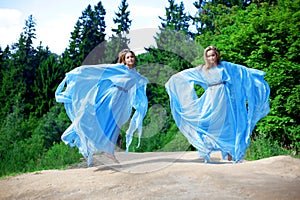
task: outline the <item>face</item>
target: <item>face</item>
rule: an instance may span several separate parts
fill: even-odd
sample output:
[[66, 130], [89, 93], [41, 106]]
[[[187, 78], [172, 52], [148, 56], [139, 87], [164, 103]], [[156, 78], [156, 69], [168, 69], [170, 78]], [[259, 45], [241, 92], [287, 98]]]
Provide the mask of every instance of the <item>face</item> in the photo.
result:
[[131, 69], [135, 67], [135, 57], [131, 52], [127, 52], [129, 53], [126, 53], [125, 58], [125, 62], [126, 66], [127, 66]]
[[216, 67], [217, 63], [217, 55], [214, 50], [211, 50], [207, 51], [207, 56], [206, 54], [208, 64], [215, 65]]

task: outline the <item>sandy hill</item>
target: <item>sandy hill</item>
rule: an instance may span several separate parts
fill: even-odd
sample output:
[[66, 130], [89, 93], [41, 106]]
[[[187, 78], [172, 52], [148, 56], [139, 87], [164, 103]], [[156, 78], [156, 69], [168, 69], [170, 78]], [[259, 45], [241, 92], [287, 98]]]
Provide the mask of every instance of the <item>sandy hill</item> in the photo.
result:
[[204, 164], [203, 160], [197, 158], [197, 152], [167, 152], [145, 153], [128, 153], [118, 152], [116, 155], [121, 164], [114, 163], [104, 155], [100, 154], [94, 156], [92, 166], [87, 168], [85, 162], [66, 170], [47, 170], [10, 177], [0, 180], [0, 199], [76, 199], [80, 200], [85, 199], [133, 199], [137, 200], [144, 199], [209, 199], [253, 199], [257, 200], [276, 199], [300, 199], [300, 159], [292, 158], [288, 156], [278, 156], [256, 161], [245, 161], [242, 163], [233, 164], [222, 159], [218, 153], [212, 154], [212, 162]]

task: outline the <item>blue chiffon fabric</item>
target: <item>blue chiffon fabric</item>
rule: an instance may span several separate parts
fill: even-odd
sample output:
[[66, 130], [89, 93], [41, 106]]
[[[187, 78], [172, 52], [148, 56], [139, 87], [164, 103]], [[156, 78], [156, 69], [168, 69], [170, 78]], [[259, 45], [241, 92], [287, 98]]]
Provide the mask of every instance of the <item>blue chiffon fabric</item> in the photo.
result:
[[67, 73], [55, 92], [56, 101], [64, 104], [66, 112], [72, 123], [63, 134], [61, 138], [65, 143], [71, 146], [76, 146], [84, 157], [88, 157], [88, 165], [90, 165], [92, 156], [96, 152], [105, 152], [114, 155], [114, 151], [121, 127], [128, 121], [134, 108], [135, 110], [130, 122], [128, 130], [126, 132], [126, 152], [132, 141], [133, 133], [138, 130], [139, 141], [138, 145], [139, 147], [140, 139], [142, 132], [142, 122], [148, 107], [148, 102], [146, 94], [146, 87], [148, 80], [137, 72], [135, 68], [131, 69], [122, 64], [104, 64], [102, 65], [91, 65], [78, 67]]
[[[170, 104], [173, 117], [179, 129], [187, 139], [198, 151], [200, 158], [204, 158], [206, 162], [210, 161], [210, 153], [213, 151], [221, 151], [223, 159], [227, 159], [230, 153], [234, 162], [243, 161], [246, 150], [250, 143], [250, 136], [257, 122], [269, 113], [269, 99], [270, 89], [268, 84], [264, 79], [265, 72], [224, 61], [221, 61], [219, 65], [208, 70], [203, 67], [197, 67], [184, 70], [172, 76], [165, 85], [170, 99]], [[195, 84], [200, 86], [204, 89], [204, 93], [199, 98], [194, 88]]]

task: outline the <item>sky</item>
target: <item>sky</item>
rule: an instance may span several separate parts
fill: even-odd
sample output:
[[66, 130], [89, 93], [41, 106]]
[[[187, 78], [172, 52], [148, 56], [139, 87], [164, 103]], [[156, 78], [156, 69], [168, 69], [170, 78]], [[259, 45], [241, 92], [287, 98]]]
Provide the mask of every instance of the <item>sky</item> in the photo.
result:
[[[60, 54], [67, 48], [70, 39], [71, 33], [74, 29], [75, 23], [89, 4], [93, 7], [100, 1], [98, 0], [15, 0], [0, 0], [0, 45], [2, 50], [7, 46], [17, 42], [29, 16], [32, 15], [36, 23], [36, 38], [33, 45], [37, 46], [41, 41], [43, 47], [49, 46], [50, 51]], [[127, 0], [129, 7], [130, 14], [129, 18], [132, 22], [130, 29], [132, 31], [137, 31], [143, 29], [151, 28], [151, 30], [157, 29], [162, 22], [158, 16], [165, 18], [165, 8], [169, 5], [168, 0]], [[101, 0], [102, 4], [106, 12], [105, 18], [106, 28], [106, 35], [111, 36], [110, 28], [116, 28], [113, 22], [113, 18], [115, 18], [115, 12], [118, 12], [118, 8], [121, 4], [121, 0]], [[195, 13], [196, 9], [193, 5], [194, 0], [174, 0], [178, 4], [182, 1], [185, 7], [185, 11], [191, 14]]]

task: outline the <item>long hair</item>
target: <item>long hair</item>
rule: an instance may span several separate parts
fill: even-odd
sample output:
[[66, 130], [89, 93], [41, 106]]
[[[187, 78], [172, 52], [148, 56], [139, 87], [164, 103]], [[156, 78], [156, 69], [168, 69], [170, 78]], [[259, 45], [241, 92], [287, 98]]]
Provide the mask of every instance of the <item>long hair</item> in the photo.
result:
[[204, 57], [206, 64], [207, 62], [207, 52], [211, 50], [215, 52], [216, 54], [217, 60], [216, 61], [218, 65], [220, 62], [220, 53], [218, 49], [214, 46], [208, 46], [204, 51]]
[[130, 52], [130, 54], [131, 52], [136, 60], [136, 56], [134, 52], [128, 49], [123, 49], [123, 50], [119, 52], [118, 57], [118, 63], [126, 64], [125, 61], [125, 55]]

